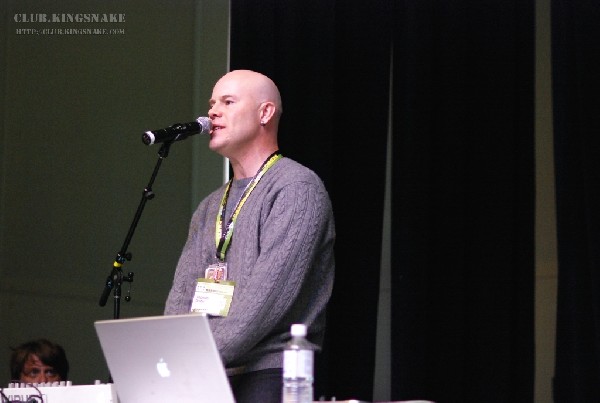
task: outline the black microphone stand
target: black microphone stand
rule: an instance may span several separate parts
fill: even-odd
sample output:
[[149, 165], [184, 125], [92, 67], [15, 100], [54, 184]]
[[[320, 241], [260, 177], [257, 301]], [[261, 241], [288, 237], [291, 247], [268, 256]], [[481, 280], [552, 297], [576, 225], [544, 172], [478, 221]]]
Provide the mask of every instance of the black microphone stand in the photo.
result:
[[[155, 195], [152, 190], [152, 186], [156, 178], [162, 162], [168, 155], [172, 141], [164, 142], [158, 153], [159, 157], [151, 177], [148, 184], [144, 190], [141, 199], [125, 240], [120, 250], [117, 254], [110, 273], [107, 278], [99, 303], [102, 307], [106, 305], [109, 294], [113, 289], [114, 301], [114, 319], [120, 319], [121, 289], [123, 282], [133, 283], [134, 272], [130, 272], [124, 277], [122, 267], [125, 262], [132, 260], [132, 254], [127, 251], [130, 243], [147, 201], [153, 199]], [[124, 298], [128, 302], [132, 299], [129, 294]]]

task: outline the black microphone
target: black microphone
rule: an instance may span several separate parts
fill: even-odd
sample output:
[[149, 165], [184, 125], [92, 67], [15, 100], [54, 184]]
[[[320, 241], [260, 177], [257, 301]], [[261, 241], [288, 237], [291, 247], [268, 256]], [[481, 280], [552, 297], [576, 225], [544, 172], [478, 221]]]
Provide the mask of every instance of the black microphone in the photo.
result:
[[203, 134], [209, 134], [212, 127], [212, 123], [209, 117], [198, 117], [195, 122], [183, 123], [177, 123], [169, 127], [162, 129], [146, 131], [142, 136], [143, 143], [147, 145], [151, 145], [156, 143], [171, 142], [183, 140], [190, 136], [198, 133]]

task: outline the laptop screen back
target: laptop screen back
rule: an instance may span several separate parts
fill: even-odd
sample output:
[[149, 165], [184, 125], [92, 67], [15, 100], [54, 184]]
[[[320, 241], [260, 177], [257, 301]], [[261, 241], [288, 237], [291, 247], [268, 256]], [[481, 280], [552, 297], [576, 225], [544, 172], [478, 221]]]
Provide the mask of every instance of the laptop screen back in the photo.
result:
[[230, 386], [210, 329], [207, 316], [198, 314], [143, 317], [138, 318], [96, 321], [95, 328], [121, 403], [208, 402], [234, 403]]

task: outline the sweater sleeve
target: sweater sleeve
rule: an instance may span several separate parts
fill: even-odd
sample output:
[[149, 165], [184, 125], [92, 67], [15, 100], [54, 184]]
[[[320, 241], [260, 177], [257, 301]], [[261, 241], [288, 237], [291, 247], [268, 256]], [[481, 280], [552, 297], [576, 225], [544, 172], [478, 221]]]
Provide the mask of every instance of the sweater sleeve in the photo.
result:
[[179, 259], [175, 272], [172, 285], [165, 306], [164, 314], [168, 315], [189, 313], [191, 301], [193, 294], [192, 289], [195, 285], [194, 279], [200, 277], [198, 271], [199, 263], [202, 259], [203, 251], [202, 242], [205, 235], [202, 230], [204, 221], [206, 220], [207, 208], [210, 199], [206, 198], [198, 207], [194, 213], [190, 222], [187, 239]]

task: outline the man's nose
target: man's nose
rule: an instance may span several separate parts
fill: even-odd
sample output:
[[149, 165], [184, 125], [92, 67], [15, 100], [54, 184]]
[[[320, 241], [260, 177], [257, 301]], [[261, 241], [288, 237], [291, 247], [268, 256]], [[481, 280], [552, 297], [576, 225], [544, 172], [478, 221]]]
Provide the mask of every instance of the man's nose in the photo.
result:
[[214, 105], [210, 107], [208, 111], [208, 117], [213, 118], [217, 117], [219, 114], [218, 109], [216, 105]]

